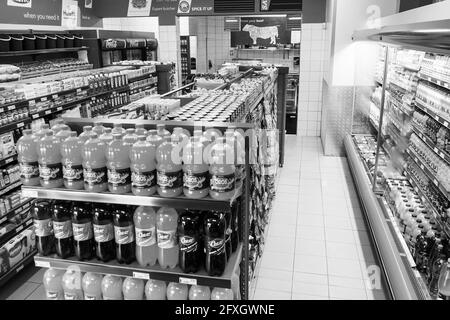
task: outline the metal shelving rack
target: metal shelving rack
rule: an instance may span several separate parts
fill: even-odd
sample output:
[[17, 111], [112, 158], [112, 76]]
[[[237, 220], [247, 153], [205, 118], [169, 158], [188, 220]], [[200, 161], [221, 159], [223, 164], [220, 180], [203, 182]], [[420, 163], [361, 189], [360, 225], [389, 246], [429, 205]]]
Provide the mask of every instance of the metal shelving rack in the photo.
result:
[[[369, 182], [361, 159], [350, 135], [345, 141], [345, 145], [351, 169], [366, 215], [367, 220], [376, 246], [393, 299], [424, 300], [434, 299], [429, 294], [426, 282], [416, 268], [413, 258], [397, 225], [396, 219], [384, 195], [378, 195], [373, 192], [377, 183], [377, 175]], [[354, 41], [368, 41], [380, 42], [390, 47], [415, 50], [438, 54], [450, 55], [450, 46], [447, 41], [449, 34], [447, 29], [450, 20], [424, 23], [420, 23], [377, 29], [356, 31], [353, 36]], [[388, 91], [394, 103], [394, 107], [398, 108], [405, 114], [411, 118], [411, 112], [406, 112], [402, 105], [395, 105], [398, 101], [397, 93], [401, 93], [400, 97], [408, 91], [387, 83], [387, 67], [391, 60], [387, 52], [384, 62], [385, 74], [383, 81], [376, 83], [382, 86], [382, 99], [380, 107], [380, 121], [378, 125], [378, 141], [375, 173], [378, 169], [378, 161], [383, 142], [381, 130], [383, 123], [388, 117], [383, 117], [387, 103], [384, 98]], [[441, 218], [443, 213], [439, 212], [423, 191], [421, 186], [404, 165], [404, 175], [424, 203], [431, 209], [432, 214], [444, 233], [448, 236], [450, 232], [450, 226]], [[408, 146], [404, 156], [413, 160], [416, 165], [442, 193], [446, 198], [450, 200], [448, 193], [433, 173], [414, 152], [412, 148]], [[411, 122], [412, 133], [417, 135], [437, 156], [448, 163], [450, 157], [444, 152], [436, 147], [431, 140]], [[444, 127], [449, 128], [450, 119], [446, 119], [428, 109], [417, 99], [413, 98], [412, 103], [407, 103], [415, 110], [419, 110], [426, 113]], [[417, 78], [421, 81], [426, 81], [444, 88], [449, 89], [449, 84], [432, 77], [424, 75], [416, 68], [409, 66], [401, 66], [413, 72], [417, 72]], [[426, 30], [435, 29], [429, 34]]]

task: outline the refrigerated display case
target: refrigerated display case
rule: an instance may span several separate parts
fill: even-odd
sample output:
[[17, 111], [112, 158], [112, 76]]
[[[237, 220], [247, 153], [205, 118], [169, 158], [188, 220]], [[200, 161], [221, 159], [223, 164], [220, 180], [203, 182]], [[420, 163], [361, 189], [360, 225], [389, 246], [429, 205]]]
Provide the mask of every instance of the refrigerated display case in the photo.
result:
[[297, 134], [298, 106], [299, 75], [297, 74], [289, 74], [288, 79], [286, 91], [286, 134]]
[[353, 120], [353, 133], [346, 137], [345, 145], [350, 166], [380, 260], [381, 266], [393, 300], [438, 300], [438, 280], [440, 271], [446, 264], [449, 255], [450, 223], [450, 181], [446, 178], [450, 172], [450, 159], [447, 148], [450, 135], [450, 48], [448, 44], [449, 30], [438, 28], [441, 22], [423, 23], [355, 32], [353, 38], [356, 42], [357, 57], [365, 57], [356, 61]]

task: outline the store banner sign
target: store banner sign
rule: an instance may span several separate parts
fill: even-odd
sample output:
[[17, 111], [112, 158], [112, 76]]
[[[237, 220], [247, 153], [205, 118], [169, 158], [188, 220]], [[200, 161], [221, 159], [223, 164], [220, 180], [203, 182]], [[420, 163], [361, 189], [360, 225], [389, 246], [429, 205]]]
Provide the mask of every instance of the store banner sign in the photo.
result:
[[176, 25], [175, 19], [177, 11], [178, 5], [179, 0], [153, 0], [151, 11], [151, 16], [155, 16], [159, 17], [159, 25]]
[[152, 4], [152, 0], [129, 0], [127, 17], [146, 17], [150, 16], [150, 12]]
[[214, 1], [212, 0], [179, 0], [177, 14], [181, 16], [184, 15], [204, 15], [213, 14], [214, 12]]
[[62, 0], [0, 0], [0, 22], [3, 23], [19, 24], [34, 25], [44, 25], [61, 26]]
[[93, 6], [94, 0], [78, 0], [79, 1], [80, 17], [81, 15], [80, 22], [80, 26], [83, 27], [103, 28], [103, 19], [96, 16]]
[[291, 33], [287, 29], [287, 21], [286, 17], [241, 17], [241, 32], [231, 32], [231, 43], [232, 47], [243, 46], [260, 46], [267, 47], [276, 46], [279, 44], [287, 44], [291, 43]]
[[124, 39], [106, 39], [102, 41], [102, 47], [105, 51], [106, 50], [125, 49], [127, 46], [127, 41]]
[[68, 29], [73, 29], [77, 27], [78, 19], [78, 2], [73, 0], [64, 0], [63, 2], [62, 15], [62, 27], [64, 27]]

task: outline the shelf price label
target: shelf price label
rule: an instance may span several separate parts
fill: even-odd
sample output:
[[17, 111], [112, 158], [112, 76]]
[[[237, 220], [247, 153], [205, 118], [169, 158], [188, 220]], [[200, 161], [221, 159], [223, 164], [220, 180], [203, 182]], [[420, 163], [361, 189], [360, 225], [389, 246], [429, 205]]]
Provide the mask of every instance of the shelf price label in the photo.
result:
[[148, 273], [136, 272], [133, 271], [133, 278], [141, 279], [145, 280], [149, 280], [150, 279], [150, 275]]
[[33, 114], [32, 117], [34, 119], [38, 118], [40, 116], [37, 114]]
[[33, 198], [37, 198], [38, 196], [38, 192], [34, 190], [29, 190], [23, 189], [22, 192], [22, 196], [24, 197]]
[[16, 233], [17, 233], [23, 230], [24, 228], [24, 226], [22, 225], [17, 228], [16, 229]]
[[182, 284], [193, 285], [197, 285], [197, 279], [181, 277], [179, 277], [179, 283]]
[[4, 217], [0, 219], [0, 224], [4, 223], [7, 219], [7, 217]]
[[79, 93], [83, 90], [80, 88], [79, 88], [75, 91], [78, 93]]
[[21, 266], [20, 264], [20, 266], [16, 268], [16, 273], [20, 272], [24, 267], [23, 263]]
[[43, 97], [39, 100], [41, 100], [41, 102], [46, 102], [48, 100], [47, 97]]
[[14, 105], [12, 105], [8, 107], [9, 112], [10, 111], [15, 109], [17, 107]]
[[51, 114], [51, 110], [46, 110], [45, 113], [45, 115], [47, 115]]
[[58, 98], [58, 94], [53, 94], [52, 97], [52, 99], [57, 99]]
[[35, 266], [37, 267], [46, 268], [50, 268], [51, 266], [50, 267], [50, 262], [46, 261], [43, 261], [35, 260]]
[[55, 110], [58, 111], [62, 111], [64, 109], [61, 107], [59, 107]]
[[23, 121], [22, 123], [17, 124], [17, 128], [20, 128], [24, 126], [24, 125]]
[[438, 182], [435, 178], [433, 181], [433, 183], [437, 186], [438, 186]]

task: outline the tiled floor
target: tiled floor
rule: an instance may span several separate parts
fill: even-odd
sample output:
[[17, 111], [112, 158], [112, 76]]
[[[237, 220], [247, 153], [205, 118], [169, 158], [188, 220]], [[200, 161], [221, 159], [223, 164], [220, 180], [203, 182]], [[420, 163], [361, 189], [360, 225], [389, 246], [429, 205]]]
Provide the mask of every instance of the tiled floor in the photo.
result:
[[277, 184], [277, 195], [269, 227], [268, 237], [261, 263], [254, 296], [255, 299], [293, 299], [297, 300], [354, 299], [360, 300], [373, 299], [385, 299], [384, 289], [371, 290], [367, 267], [377, 264], [346, 158], [323, 157], [320, 138], [302, 138], [288, 135], [286, 143], [286, 153], [285, 164], [280, 173]]
[[[286, 153], [285, 165], [278, 178], [277, 187], [277, 196], [269, 228], [268, 237], [256, 285], [254, 299], [294, 299], [298, 300], [325, 299], [385, 299], [384, 290], [370, 290], [367, 278], [367, 267], [377, 264], [369, 238], [349, 169], [345, 158], [332, 158], [323, 156], [319, 138], [301, 138], [288, 135], [286, 145]], [[29, 266], [19, 274], [0, 290], [0, 299], [45, 299], [42, 278], [45, 270]]]

